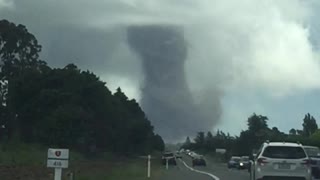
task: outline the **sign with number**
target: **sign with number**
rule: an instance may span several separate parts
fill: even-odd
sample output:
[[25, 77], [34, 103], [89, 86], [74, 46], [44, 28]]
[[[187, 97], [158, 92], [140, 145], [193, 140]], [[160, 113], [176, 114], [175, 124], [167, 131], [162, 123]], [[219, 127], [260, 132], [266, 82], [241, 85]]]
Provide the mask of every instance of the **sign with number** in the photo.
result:
[[48, 156], [47, 163], [47, 167], [56, 168], [68, 168], [69, 154], [69, 150], [67, 149], [50, 149], [52, 148], [48, 149]]
[[54, 168], [68, 168], [68, 160], [58, 160], [48, 159], [47, 162], [47, 167]]

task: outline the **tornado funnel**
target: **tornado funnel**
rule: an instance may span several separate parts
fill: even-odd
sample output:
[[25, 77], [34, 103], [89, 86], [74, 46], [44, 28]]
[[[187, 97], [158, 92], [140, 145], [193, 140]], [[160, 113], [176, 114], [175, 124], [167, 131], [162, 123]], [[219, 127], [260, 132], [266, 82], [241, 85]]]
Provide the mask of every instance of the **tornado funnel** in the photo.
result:
[[149, 119], [155, 127], [156, 132], [160, 134], [166, 141], [171, 141], [180, 140], [188, 135], [192, 135], [199, 130], [203, 130], [206, 125], [201, 124], [202, 120], [194, 103], [186, 80], [185, 71], [185, 63], [187, 55], [187, 46], [181, 29], [174, 26], [167, 26], [149, 25], [147, 26], [135, 26], [129, 27], [127, 33], [129, 46], [141, 57], [145, 77], [142, 89], [142, 97], [141, 104]]

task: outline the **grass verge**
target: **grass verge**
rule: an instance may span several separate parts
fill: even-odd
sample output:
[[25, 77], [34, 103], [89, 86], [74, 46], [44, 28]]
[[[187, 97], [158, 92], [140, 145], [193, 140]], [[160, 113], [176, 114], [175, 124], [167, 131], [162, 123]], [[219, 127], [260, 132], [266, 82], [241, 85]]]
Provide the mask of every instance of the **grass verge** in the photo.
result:
[[[155, 155], [155, 159], [152, 159], [151, 167], [151, 172], [152, 178], [148, 179], [147, 177], [147, 163], [146, 159], [135, 157], [137, 158], [118, 158], [108, 152], [106, 156], [92, 160], [84, 158], [81, 154], [71, 151], [70, 154], [69, 168], [63, 170], [63, 180], [69, 180], [70, 173], [74, 173], [74, 180], [148, 180], [156, 180], [161, 176], [162, 172], [159, 156]], [[32, 180], [53, 180], [53, 169], [46, 168], [47, 148], [38, 145], [24, 144], [6, 144], [5, 146], [0, 144], [0, 172], [1, 180], [13, 180], [17, 179]]]

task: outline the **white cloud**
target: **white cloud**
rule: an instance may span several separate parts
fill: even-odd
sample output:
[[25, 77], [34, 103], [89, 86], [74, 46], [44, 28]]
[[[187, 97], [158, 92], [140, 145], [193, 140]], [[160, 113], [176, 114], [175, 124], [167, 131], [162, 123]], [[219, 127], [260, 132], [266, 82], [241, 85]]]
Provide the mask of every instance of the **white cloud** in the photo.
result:
[[[310, 39], [308, 24], [311, 11], [308, 6], [309, 4], [297, 0], [291, 1], [283, 0], [279, 1], [267, 0], [262, 1], [247, 0], [243, 1], [217, 1], [204, 3], [204, 13], [206, 17], [187, 28], [187, 34], [192, 47], [188, 69], [191, 84], [196, 84], [197, 86], [218, 85], [225, 89], [231, 88], [240, 89], [246, 88], [255, 89], [264, 89], [267, 94], [276, 96], [297, 93], [301, 91], [320, 88], [320, 68], [318, 52], [314, 52]], [[196, 83], [196, 79], [202, 80]]]

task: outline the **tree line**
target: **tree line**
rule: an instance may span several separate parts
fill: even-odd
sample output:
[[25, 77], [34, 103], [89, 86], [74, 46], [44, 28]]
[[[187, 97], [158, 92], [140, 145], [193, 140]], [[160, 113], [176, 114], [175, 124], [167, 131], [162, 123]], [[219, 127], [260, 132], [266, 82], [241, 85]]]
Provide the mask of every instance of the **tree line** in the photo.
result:
[[39, 58], [41, 47], [36, 38], [24, 25], [17, 25], [6, 20], [0, 20], [0, 135], [1, 143], [12, 141], [30, 143], [39, 143], [47, 146], [73, 148], [82, 152], [88, 152], [109, 151], [124, 154], [141, 153], [164, 149], [164, 143], [161, 137], [153, 132], [153, 127], [136, 100], [128, 98], [119, 87], [114, 94], [108, 88], [105, 82], [101, 81], [98, 76], [89, 71], [83, 71], [73, 64], [69, 64], [62, 68], [52, 68], [44, 61]]
[[214, 152], [218, 148], [226, 149], [228, 155], [240, 155], [238, 156], [247, 155], [252, 155], [252, 153], [260, 147], [262, 143], [268, 140], [271, 142], [273, 141], [288, 142], [298, 142], [304, 145], [311, 145], [320, 147], [320, 129], [319, 129], [315, 118], [311, 114], [306, 114], [302, 122], [302, 129], [296, 129], [292, 128], [288, 133], [282, 132], [276, 127], [269, 128], [268, 123], [268, 117], [263, 115], [258, 115], [254, 113], [247, 120], [247, 129], [242, 131], [239, 136], [231, 136], [219, 130], [214, 136], [211, 132], [198, 132], [196, 136], [192, 142], [188, 136], [181, 148], [197, 150], [204, 152]]

